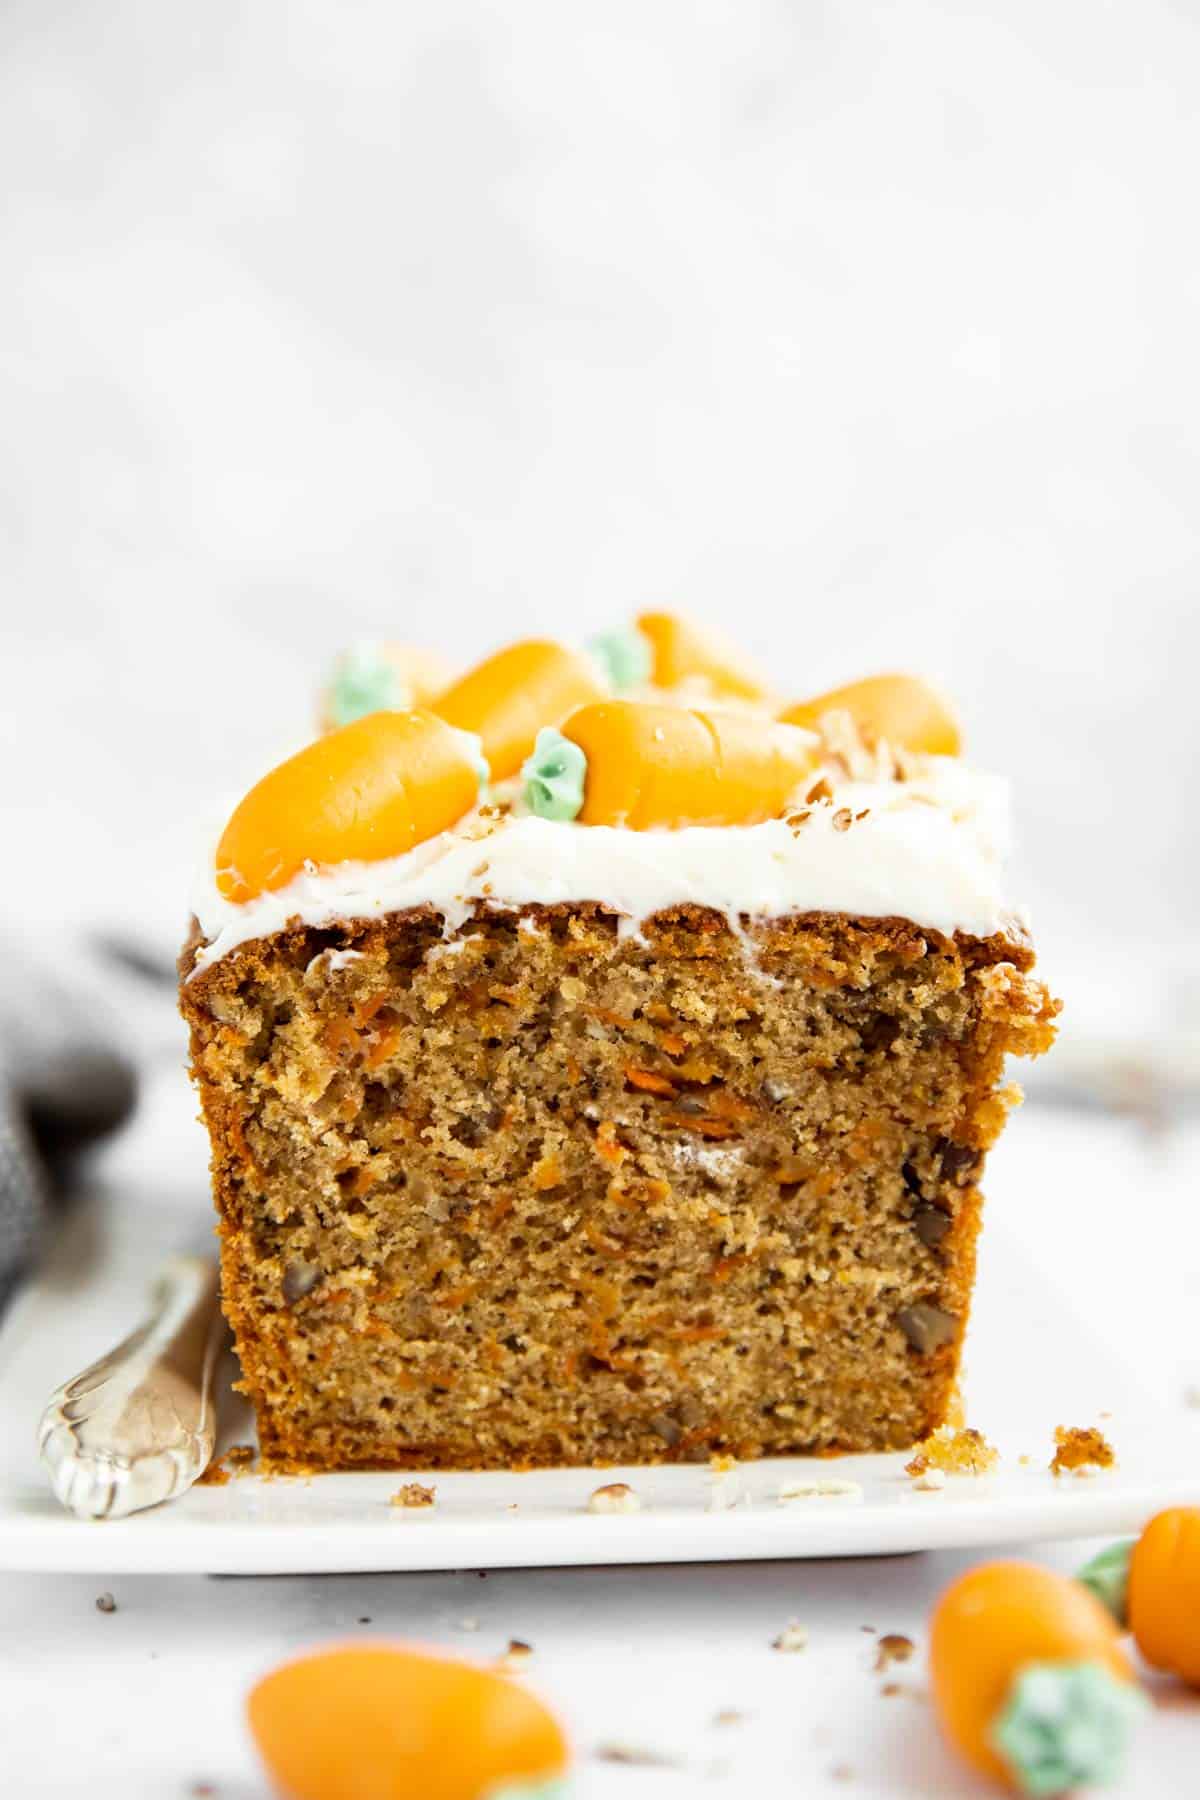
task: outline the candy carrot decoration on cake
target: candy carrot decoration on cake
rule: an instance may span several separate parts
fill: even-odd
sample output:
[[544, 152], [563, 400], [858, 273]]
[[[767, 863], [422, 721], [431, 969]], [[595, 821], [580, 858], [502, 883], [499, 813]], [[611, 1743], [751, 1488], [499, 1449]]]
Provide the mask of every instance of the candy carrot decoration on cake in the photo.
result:
[[568, 719], [561, 731], [543, 731], [523, 771], [529, 808], [540, 816], [639, 830], [697, 825], [744, 825], [778, 816], [813, 766], [812, 738], [807, 733], [754, 714], [702, 711], [615, 699], [582, 708]]
[[416, 646], [387, 643], [365, 642], [352, 646], [338, 658], [321, 701], [321, 730], [328, 731], [340, 728], [375, 711], [426, 707], [450, 684], [451, 666], [440, 652]]
[[563, 1792], [557, 1780], [568, 1765], [566, 1738], [548, 1708], [517, 1683], [473, 1665], [400, 1646], [379, 1644], [328, 1649], [283, 1665], [260, 1681], [248, 1697], [249, 1727], [278, 1794], [292, 1800], [476, 1800], [513, 1789], [549, 1800]]
[[823, 716], [836, 711], [849, 712], [859, 728], [896, 746], [920, 753], [957, 756], [962, 746], [959, 724], [949, 705], [929, 683], [904, 675], [883, 675], [860, 680], [791, 706], [780, 715], [783, 721], [816, 730]]
[[1130, 1728], [1142, 1706], [1114, 1621], [1099, 1601], [1078, 1582], [1033, 1564], [1002, 1562], [977, 1567], [958, 1579], [941, 1597], [933, 1614], [930, 1644], [931, 1698], [947, 1740], [977, 1769], [1021, 1793], [1049, 1797], [1113, 1778], [1120, 1768]]
[[1183, 1506], [1162, 1511], [1149, 1522], [1138, 1539], [1121, 1542], [1100, 1553], [1080, 1571], [1079, 1578], [1109, 1609], [1121, 1627], [1131, 1630], [1139, 1651], [1152, 1666], [1175, 1674], [1192, 1687], [1200, 1687], [1200, 1507]]
[[513, 644], [484, 660], [447, 689], [436, 702], [436, 713], [452, 725], [479, 735], [494, 780], [500, 781], [517, 772], [542, 727], [556, 725], [580, 706], [603, 697], [606, 691], [597, 669], [586, 657], [550, 641], [530, 640]]
[[224, 898], [238, 904], [283, 887], [309, 862], [319, 865], [396, 856], [453, 825], [476, 804], [485, 769], [476, 740], [429, 713], [381, 711], [323, 737], [270, 772], [240, 801], [223, 833], [216, 855], [217, 885]]
[[679, 615], [663, 612], [645, 612], [638, 617], [637, 628], [650, 644], [652, 654], [651, 677], [656, 686], [670, 689], [688, 681], [703, 682], [714, 696], [761, 701], [768, 692], [767, 684], [742, 659], [737, 650], [720, 639], [718, 635], [695, 625]]

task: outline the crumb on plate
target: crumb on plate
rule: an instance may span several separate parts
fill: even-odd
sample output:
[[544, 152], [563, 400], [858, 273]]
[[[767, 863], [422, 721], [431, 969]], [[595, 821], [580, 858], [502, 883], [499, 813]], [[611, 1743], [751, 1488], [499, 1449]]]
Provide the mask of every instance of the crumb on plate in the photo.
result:
[[861, 1501], [863, 1497], [863, 1489], [860, 1483], [850, 1480], [830, 1478], [787, 1483], [780, 1487], [777, 1498], [781, 1504], [796, 1500], [813, 1498]]
[[435, 1504], [436, 1490], [435, 1486], [427, 1486], [415, 1481], [403, 1484], [391, 1497], [389, 1503], [393, 1507], [410, 1509], [431, 1507]]
[[806, 1628], [797, 1621], [791, 1620], [772, 1641], [771, 1647], [777, 1651], [788, 1653], [796, 1653], [804, 1650], [808, 1643], [808, 1633]]
[[1116, 1460], [1112, 1446], [1097, 1427], [1072, 1427], [1058, 1426], [1055, 1430], [1055, 1453], [1049, 1466], [1052, 1473], [1057, 1477], [1067, 1472], [1085, 1474], [1113, 1467]]
[[991, 1471], [999, 1461], [999, 1454], [976, 1428], [967, 1427], [957, 1428], [944, 1424], [915, 1446], [914, 1456], [905, 1467], [905, 1472], [913, 1477], [922, 1476], [928, 1469], [935, 1468], [946, 1474], [982, 1475]]
[[629, 1485], [621, 1481], [597, 1487], [590, 1496], [587, 1505], [590, 1512], [600, 1514], [631, 1514], [640, 1510], [641, 1502], [637, 1492]]

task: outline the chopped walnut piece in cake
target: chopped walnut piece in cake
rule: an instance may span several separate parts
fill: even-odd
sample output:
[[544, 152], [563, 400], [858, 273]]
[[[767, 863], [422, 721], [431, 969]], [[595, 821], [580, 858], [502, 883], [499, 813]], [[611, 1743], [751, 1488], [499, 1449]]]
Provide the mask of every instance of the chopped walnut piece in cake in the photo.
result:
[[1097, 1427], [1068, 1427], [1060, 1426], [1055, 1429], [1055, 1452], [1049, 1468], [1056, 1477], [1068, 1472], [1080, 1475], [1087, 1475], [1115, 1465], [1116, 1457], [1110, 1444]]
[[630, 1514], [640, 1510], [641, 1502], [635, 1490], [626, 1483], [619, 1482], [597, 1487], [588, 1499], [588, 1511], [600, 1514]]
[[389, 1504], [394, 1507], [409, 1509], [430, 1507], [435, 1504], [436, 1490], [435, 1486], [427, 1486], [415, 1481], [404, 1484], [391, 1496]]
[[999, 1453], [991, 1446], [980, 1432], [971, 1427], [955, 1428], [944, 1424], [917, 1445], [913, 1457], [905, 1466], [905, 1472], [914, 1477], [921, 1477], [932, 1468], [947, 1474], [983, 1475], [991, 1471], [999, 1462]]

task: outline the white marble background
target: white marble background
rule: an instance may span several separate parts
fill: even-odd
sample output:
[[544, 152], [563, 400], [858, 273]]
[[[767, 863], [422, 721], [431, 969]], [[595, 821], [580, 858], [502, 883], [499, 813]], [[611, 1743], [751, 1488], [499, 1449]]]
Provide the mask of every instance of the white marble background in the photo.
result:
[[654, 3], [374, 3], [8, 0], [0, 15], [0, 490], [2, 910], [47, 922], [125, 912], [167, 937], [176, 931], [201, 819], [307, 729], [314, 676], [332, 645], [366, 631], [432, 637], [463, 653], [530, 627], [578, 634], [653, 601], [727, 620], [795, 691], [896, 661], [935, 672], [961, 696], [976, 756], [1015, 774], [1026, 850], [1020, 882], [1067, 960], [1115, 938], [1136, 907], [1167, 994], [1196, 922], [1196, 668], [1200, 642], [1200, 234], [1200, 11], [1161, 0]]

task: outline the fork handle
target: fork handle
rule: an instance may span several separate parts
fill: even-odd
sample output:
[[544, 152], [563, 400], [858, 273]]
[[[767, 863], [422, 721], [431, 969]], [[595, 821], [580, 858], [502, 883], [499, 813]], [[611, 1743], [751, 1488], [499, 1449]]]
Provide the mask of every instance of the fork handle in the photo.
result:
[[217, 1264], [211, 1258], [181, 1255], [169, 1259], [155, 1284], [150, 1315], [123, 1343], [53, 1393], [40, 1422], [37, 1444], [61, 1504], [82, 1519], [117, 1518], [163, 1502], [185, 1491], [207, 1468], [215, 1443], [214, 1370], [228, 1333], [219, 1309]]

